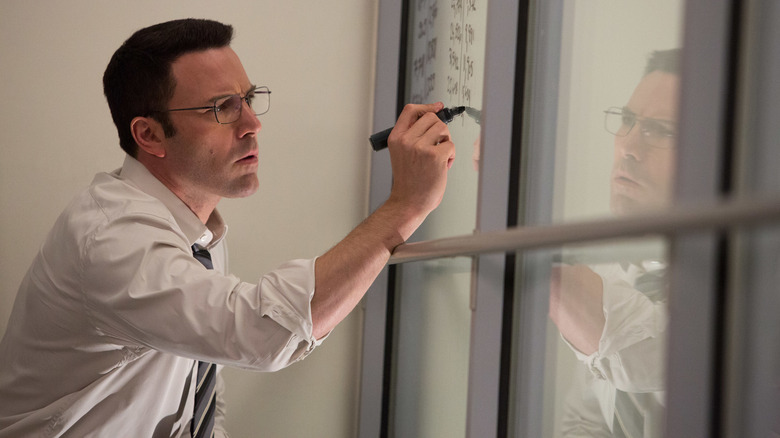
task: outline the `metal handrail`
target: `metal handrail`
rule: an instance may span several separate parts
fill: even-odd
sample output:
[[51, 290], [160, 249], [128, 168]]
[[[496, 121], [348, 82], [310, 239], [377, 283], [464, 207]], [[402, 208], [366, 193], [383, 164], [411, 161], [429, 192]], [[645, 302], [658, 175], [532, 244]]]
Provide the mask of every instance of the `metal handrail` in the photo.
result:
[[399, 245], [395, 250], [388, 263], [394, 264], [448, 257], [473, 256], [481, 254], [543, 248], [566, 244], [658, 235], [671, 235], [684, 232], [725, 229], [780, 220], [780, 196], [766, 199], [740, 198], [702, 205], [679, 206], [665, 210], [641, 215], [545, 226], [535, 226], [511, 228], [505, 230], [430, 240]]

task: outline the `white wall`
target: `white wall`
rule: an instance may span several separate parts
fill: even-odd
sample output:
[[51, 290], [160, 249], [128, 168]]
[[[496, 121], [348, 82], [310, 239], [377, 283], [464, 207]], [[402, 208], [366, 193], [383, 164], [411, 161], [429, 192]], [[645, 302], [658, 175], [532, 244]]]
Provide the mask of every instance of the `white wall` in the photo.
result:
[[[339, 240], [366, 215], [367, 205], [370, 116], [377, 0], [328, 2], [232, 0], [228, 1], [198, 0], [111, 2], [84, 0], [28, 2], [5, 0], [0, 4], [0, 142], [0, 300], [0, 333], [4, 333], [18, 284], [54, 219], [74, 194], [89, 183], [95, 173], [120, 167], [123, 157], [102, 91], [102, 73], [112, 53], [133, 31], [156, 22], [185, 17], [212, 18], [235, 25], [236, 35], [233, 46], [252, 80], [273, 90], [271, 111], [262, 118], [260, 192], [247, 199], [222, 201], [220, 208], [230, 225], [231, 271], [243, 279], [253, 281], [288, 258], [317, 256]], [[229, 427], [234, 436], [304, 437], [317, 436], [345, 437], [355, 435], [361, 313], [358, 308], [308, 360], [272, 375], [228, 370]]]

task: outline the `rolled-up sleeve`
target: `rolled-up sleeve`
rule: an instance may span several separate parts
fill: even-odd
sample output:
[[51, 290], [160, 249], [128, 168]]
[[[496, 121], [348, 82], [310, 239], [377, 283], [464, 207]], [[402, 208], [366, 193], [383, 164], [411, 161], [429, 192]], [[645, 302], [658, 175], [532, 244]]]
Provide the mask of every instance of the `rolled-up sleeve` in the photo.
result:
[[602, 277], [604, 283], [603, 298], [603, 306], [605, 324], [597, 351], [587, 356], [567, 342], [577, 356], [597, 379], [608, 380], [619, 389], [630, 392], [646, 392], [663, 390], [665, 381], [664, 365], [668, 312], [664, 301], [654, 302], [624, 281]]

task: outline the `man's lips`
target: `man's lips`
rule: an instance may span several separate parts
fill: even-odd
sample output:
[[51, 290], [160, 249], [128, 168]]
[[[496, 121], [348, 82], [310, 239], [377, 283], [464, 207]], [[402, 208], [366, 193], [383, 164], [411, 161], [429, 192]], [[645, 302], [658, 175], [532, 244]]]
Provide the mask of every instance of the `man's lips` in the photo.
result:
[[258, 151], [252, 151], [245, 155], [236, 162], [240, 163], [253, 163], [258, 161]]
[[624, 172], [618, 172], [613, 175], [613, 180], [615, 183], [631, 187], [640, 187], [643, 185], [630, 175]]

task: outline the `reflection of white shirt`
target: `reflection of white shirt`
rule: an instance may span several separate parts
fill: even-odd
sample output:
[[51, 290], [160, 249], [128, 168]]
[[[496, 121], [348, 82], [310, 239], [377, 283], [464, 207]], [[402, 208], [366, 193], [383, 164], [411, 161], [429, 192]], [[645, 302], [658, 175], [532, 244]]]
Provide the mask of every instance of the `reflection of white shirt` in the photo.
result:
[[[308, 355], [318, 343], [312, 336], [310, 301], [314, 290], [314, 260], [294, 260], [260, 279], [259, 284], [245, 283], [227, 273], [227, 254], [223, 238], [227, 229], [216, 210], [205, 227], [187, 206], [147, 171], [145, 167], [128, 156], [121, 171], [97, 175], [89, 188], [76, 197], [60, 216], [22, 282], [4, 339], [0, 343], [0, 436], [58, 436], [66, 432], [73, 436], [102, 436], [189, 437], [193, 406], [195, 359], [263, 371], [277, 370]], [[215, 270], [206, 270], [191, 254], [191, 244], [199, 243], [211, 250]], [[218, 401], [217, 436], [222, 434], [223, 403]]]
[[[564, 421], [568, 428], [564, 436], [580, 436], [575, 430], [582, 432], [584, 436], [598, 436], [596, 429], [604, 431], [604, 423], [589, 430], [586, 423], [602, 419], [611, 432], [616, 409], [616, 397], [629, 397], [641, 416], [640, 422], [644, 428], [644, 436], [658, 436], [664, 399], [666, 335], [668, 312], [664, 286], [658, 282], [651, 284], [640, 293], [638, 282], [645, 283], [646, 274], [655, 274], [663, 279], [663, 264], [658, 262], [645, 262], [641, 266], [629, 265], [625, 270], [618, 264], [602, 265], [591, 267], [603, 280], [603, 309], [605, 317], [605, 326], [599, 342], [599, 350], [590, 355], [583, 354], [567, 342], [577, 357], [585, 366], [584, 372], [578, 370], [574, 375], [575, 389], [567, 401], [568, 412]], [[619, 395], [618, 390], [628, 394]]]

